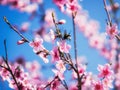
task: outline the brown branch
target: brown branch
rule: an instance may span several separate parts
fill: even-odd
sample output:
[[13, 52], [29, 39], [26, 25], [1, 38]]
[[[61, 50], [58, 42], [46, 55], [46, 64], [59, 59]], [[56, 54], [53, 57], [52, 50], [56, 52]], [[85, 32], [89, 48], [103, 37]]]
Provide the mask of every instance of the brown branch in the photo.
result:
[[75, 21], [74, 21], [76, 13], [75, 16], [73, 12], [72, 15], [73, 30], [74, 42], [74, 48], [75, 58], [76, 66], [76, 70], [73, 66], [72, 64], [72, 67], [76, 73], [78, 78], [78, 90], [82, 90], [81, 80], [78, 70], [78, 64], [77, 55], [77, 51], [76, 38], [76, 34]]
[[15, 31], [21, 38], [25, 40], [25, 42], [28, 42], [29, 44], [29, 40], [22, 35], [15, 27], [11, 25], [11, 24], [5, 16], [3, 17], [5, 22], [9, 25], [9, 27]]
[[0, 65], [0, 67], [5, 69], [9, 71], [9, 69], [4, 66]]
[[55, 80], [56, 78], [57, 80], [58, 76], [55, 76], [53, 80], [48, 83], [44, 88], [44, 89], [51, 85]]
[[104, 4], [104, 8], [106, 12], [108, 19], [110, 26], [112, 26], [112, 21], [110, 15], [110, 14], [107, 9], [107, 7], [106, 0], [103, 0]]
[[[72, 14], [73, 26], [74, 42], [74, 46], [75, 58], [76, 63], [74, 67], [74, 65], [71, 58], [70, 54], [68, 54], [60, 52], [59, 48], [58, 48], [60, 55], [60, 59], [66, 64], [70, 65], [73, 70], [74, 70], [77, 75], [78, 79], [78, 90], [81, 90], [81, 82], [82, 78], [81, 80], [82, 76], [81, 78], [78, 71], [78, 64], [77, 57], [77, 53], [76, 40], [76, 36], [75, 23], [74, 19], [76, 15], [76, 13], [74, 14]], [[52, 13], [53, 22], [55, 26], [57, 34], [60, 35], [60, 32], [58, 27], [56, 23], [55, 16], [54, 18], [54, 13]], [[69, 88], [65, 86], [66, 90], [67, 89]], [[60, 37], [60, 40], [62, 40], [62, 37]]]
[[8, 63], [8, 58], [7, 54], [8, 56], [7, 52], [6, 41], [7, 40], [4, 40], [4, 44], [6, 56], [6, 60], [3, 56], [3, 61], [4, 59], [6, 66], [7, 64], [7, 69], [10, 73], [12, 77], [15, 82], [16, 86], [17, 86], [18, 90], [21, 90], [17, 81], [10, 67]]

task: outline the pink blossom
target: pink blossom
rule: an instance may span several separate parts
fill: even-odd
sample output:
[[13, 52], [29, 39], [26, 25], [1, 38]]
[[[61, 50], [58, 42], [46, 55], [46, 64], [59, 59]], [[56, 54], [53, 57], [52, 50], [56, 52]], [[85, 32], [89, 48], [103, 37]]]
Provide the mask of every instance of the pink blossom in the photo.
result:
[[55, 35], [53, 30], [51, 28], [50, 31], [48, 34], [44, 34], [43, 37], [45, 41], [54, 43], [55, 39]]
[[62, 42], [57, 42], [57, 44], [61, 52], [68, 53], [69, 53], [69, 51], [71, 47], [71, 46], [66, 43], [65, 41], [60, 41]]
[[85, 25], [88, 25], [88, 19], [87, 21], [88, 17], [88, 15], [85, 11], [81, 13], [79, 12], [77, 12], [77, 14], [75, 18], [75, 22], [79, 29], [79, 31], [80, 31], [84, 32], [86, 27], [88, 27]]
[[64, 5], [66, 2], [66, 0], [53, 0], [54, 3], [59, 6]]
[[88, 21], [85, 25], [84, 30], [83, 32], [85, 36], [89, 38], [93, 36], [94, 35], [98, 34], [99, 27], [99, 23], [98, 22], [94, 20], [92, 20]]
[[103, 78], [106, 77], [108, 78], [112, 76], [113, 74], [113, 70], [112, 72], [110, 64], [105, 64], [104, 66], [102, 65], [98, 65], [98, 68], [97, 68], [99, 72], [100, 72], [98, 76]]
[[29, 44], [33, 49], [34, 52], [39, 56], [40, 56], [45, 63], [48, 63], [49, 61], [47, 58], [48, 52], [44, 47], [42, 44], [43, 42], [43, 40], [40, 36], [36, 35], [35, 39], [31, 42]]
[[18, 41], [17, 44], [19, 45], [25, 43], [27, 41], [24, 39], [22, 39]]
[[43, 0], [31, 0], [31, 2], [36, 3], [42, 4], [43, 2]]
[[53, 63], [54, 61], [58, 61], [60, 59], [60, 55], [58, 49], [58, 47], [54, 47], [52, 51], [51, 52], [52, 59]]
[[54, 82], [52, 82], [50, 89], [51, 90], [57, 90], [59, 85], [60, 85], [60, 83], [58, 79], [55, 79]]
[[3, 80], [7, 80], [9, 78], [10, 74], [8, 70], [4, 68], [3, 67], [0, 71], [0, 76], [1, 76]]
[[48, 9], [47, 11], [46, 9], [45, 16], [45, 21], [46, 25], [45, 23], [46, 27], [50, 28], [48, 27], [53, 27], [54, 25], [53, 20], [52, 13], [54, 13], [55, 18], [56, 16], [54, 9]]
[[60, 72], [64, 72], [66, 69], [66, 68], [62, 60], [58, 60], [60, 61], [57, 61], [56, 67]]
[[23, 32], [27, 31], [30, 25], [30, 23], [28, 22], [24, 22], [23, 24], [22, 22], [21, 29], [22, 33]]
[[66, 4], [67, 9], [66, 10], [68, 13], [77, 12], [77, 11], [82, 9], [83, 8], [79, 5], [77, 0], [69, 0]]
[[118, 28], [116, 24], [111, 25], [113, 26], [107, 25], [106, 32], [110, 37], [111, 38], [116, 37], [114, 36], [118, 34]]
[[112, 81], [113, 83], [113, 80], [106, 78], [102, 80], [102, 82], [104, 86], [104, 87], [110, 89], [108, 88], [113, 88]]
[[40, 64], [36, 61], [32, 61], [34, 62], [27, 62], [25, 66], [26, 66], [27, 69], [31, 72], [35, 72], [40, 70]]
[[94, 79], [93, 76], [92, 72], [88, 72], [85, 76], [84, 86], [87, 87], [91, 86], [91, 81]]
[[38, 5], [35, 3], [31, 3], [33, 4], [30, 4], [20, 9], [22, 12], [32, 13], [36, 11], [38, 9]]
[[48, 60], [46, 52], [42, 52], [39, 54], [37, 55], [40, 56], [44, 62], [45, 63], [49, 63], [49, 60]]
[[[79, 64], [78, 69], [78, 71], [80, 76], [84, 74], [86, 70], [86, 65]], [[77, 78], [77, 75], [75, 71], [73, 71], [73, 78]]]
[[94, 35], [90, 38], [89, 42], [91, 47], [93, 47], [97, 49], [102, 49], [104, 46], [105, 39], [102, 35], [96, 34], [98, 35]]
[[74, 83], [70, 85], [70, 90], [78, 90], [77, 85]]
[[0, 4], [5, 5], [9, 2], [6, 0], [1, 0], [0, 3]]
[[64, 77], [63, 72], [60, 71], [56, 69], [52, 69], [52, 70], [55, 74], [55, 76], [57, 76], [61, 79], [59, 80], [64, 80]]
[[115, 11], [120, 7], [119, 3], [115, 2], [116, 3], [112, 3], [114, 4], [112, 5], [107, 6], [107, 10], [109, 11], [113, 11], [111, 10]]
[[29, 44], [33, 49], [34, 52], [39, 52], [37, 51], [43, 50], [44, 46], [43, 48], [42, 42], [43, 44], [43, 39], [41, 37], [37, 35], [36, 37], [35, 35], [35, 39], [31, 42]]
[[94, 81], [92, 82], [93, 86], [93, 90], [104, 90], [104, 88], [103, 84], [99, 81]]
[[59, 20], [57, 24], [65, 24], [67, 22], [63, 19]]
[[18, 10], [22, 10], [20, 9], [28, 5], [30, 2], [29, 0], [9, 0], [8, 3], [9, 4], [10, 4], [12, 9], [17, 8]]
[[67, 0], [53, 0], [54, 3], [59, 7], [62, 12], [64, 12], [65, 8], [66, 7], [64, 7], [67, 2]]

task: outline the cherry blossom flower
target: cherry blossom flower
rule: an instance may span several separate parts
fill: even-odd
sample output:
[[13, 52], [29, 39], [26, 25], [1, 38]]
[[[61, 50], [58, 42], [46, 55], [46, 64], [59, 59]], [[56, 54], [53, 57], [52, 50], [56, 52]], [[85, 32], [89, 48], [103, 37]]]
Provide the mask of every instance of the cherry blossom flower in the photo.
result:
[[44, 49], [43, 44], [42, 46], [43, 40], [40, 36], [36, 35], [34, 40], [28, 44], [33, 48], [34, 53], [35, 52], [37, 52]]
[[33, 13], [38, 9], [38, 5], [35, 3], [31, 3], [33, 4], [30, 4], [20, 9], [22, 12]]
[[42, 58], [45, 63], [49, 63], [49, 61], [47, 57], [47, 52], [43, 52], [45, 51], [41, 52], [41, 53], [37, 55], [40, 56]]
[[35, 60], [32, 62], [27, 62], [25, 65], [25, 66], [27, 69], [28, 70], [34, 72], [41, 70], [40, 69], [40, 64]]
[[9, 78], [10, 74], [8, 70], [4, 68], [3, 67], [0, 71], [0, 76], [1, 76], [3, 80], [7, 80]]
[[60, 60], [60, 55], [58, 49], [58, 47], [54, 47], [52, 51], [51, 50], [52, 61], [54, 62]]
[[99, 27], [99, 23], [97, 21], [93, 20], [89, 20], [85, 25], [84, 30], [83, 32], [85, 36], [89, 38], [93, 36], [94, 35], [98, 34]]
[[53, 0], [54, 3], [59, 7], [62, 12], [64, 12], [65, 8], [66, 7], [64, 7], [67, 2], [67, 0]]
[[112, 72], [110, 64], [105, 64], [104, 66], [102, 65], [98, 65], [98, 68], [97, 68], [99, 72], [100, 72], [98, 76], [104, 78], [104, 77], [109, 78], [113, 75], [113, 70]]
[[106, 33], [110, 36], [111, 39], [115, 37], [116, 34], [117, 36], [118, 32], [118, 28], [116, 24], [111, 25], [113, 26], [107, 25], [106, 29]]
[[67, 9], [66, 10], [67, 13], [77, 12], [77, 10], [81, 10], [82, 8], [78, 3], [78, 1], [76, 0], [68, 0], [68, 2], [66, 4]]
[[36, 3], [42, 4], [43, 2], [43, 0], [31, 0], [31, 2]]
[[94, 81], [92, 82], [93, 88], [93, 90], [104, 90], [104, 88], [103, 84], [99, 81]]
[[94, 35], [90, 38], [89, 43], [91, 47], [95, 47], [97, 49], [102, 49], [104, 47], [105, 37], [101, 35], [97, 34], [95, 35]]
[[60, 61], [57, 61], [56, 67], [60, 72], [64, 72], [66, 69], [66, 68], [62, 60], [58, 60]]
[[52, 69], [52, 70], [55, 74], [55, 76], [57, 76], [61, 79], [59, 80], [64, 80], [64, 77], [63, 72], [60, 71], [56, 69]]
[[22, 39], [16, 42], [18, 43], [16, 44], [20, 45], [26, 42], [26, 40], [24, 39]]
[[60, 85], [60, 83], [58, 79], [55, 79], [54, 82], [51, 83], [51, 85], [50, 90], [57, 90], [59, 85]]
[[53, 30], [51, 28], [50, 31], [48, 34], [44, 34], [43, 36], [44, 40], [51, 43], [51, 42], [54, 43], [55, 39], [56, 38]]
[[113, 88], [112, 82], [114, 81], [107, 78], [106, 78], [102, 80], [102, 82], [105, 88], [110, 89], [108, 88]]
[[57, 42], [57, 44], [61, 52], [68, 53], [69, 53], [69, 51], [71, 47], [71, 46], [66, 43], [65, 41], [60, 41], [62, 42]]
[[63, 19], [59, 20], [57, 24], [65, 24], [67, 22]]
[[28, 29], [30, 25], [30, 23], [29, 22], [26, 22], [22, 23], [21, 27], [21, 31], [24, 32], [26, 32]]
[[54, 25], [52, 15], [53, 12], [55, 17], [56, 17], [55, 10], [53, 9], [48, 9], [47, 11], [46, 9], [44, 20], [45, 18], [45, 24], [46, 22], [45, 26], [49, 28], [49, 27], [53, 27]]
[[[86, 69], [86, 65], [79, 64], [78, 68], [78, 72], [80, 76], [84, 74], [85, 74]], [[75, 71], [73, 71], [73, 78], [77, 78], [77, 75]]]
[[91, 86], [91, 81], [95, 80], [93, 78], [93, 76], [92, 72], [90, 72], [85, 75], [84, 87], [88, 87]]
[[120, 7], [119, 3], [115, 2], [117, 3], [113, 3], [115, 4], [109, 6], [108, 4], [107, 9], [109, 11], [113, 10], [114, 11], [115, 11]]
[[59, 80], [64, 80], [64, 76], [63, 73], [65, 72], [66, 68], [64, 65], [63, 61], [61, 60], [59, 60], [58, 62], [57, 60], [56, 69], [52, 69], [52, 70], [55, 74], [55, 76], [57, 76], [61, 79]]
[[40, 56], [45, 63], [48, 63], [49, 61], [47, 58], [48, 52], [44, 47], [42, 44], [43, 42], [43, 40], [40, 36], [36, 35], [35, 39], [31, 42], [29, 44], [33, 49], [34, 52], [39, 56]]

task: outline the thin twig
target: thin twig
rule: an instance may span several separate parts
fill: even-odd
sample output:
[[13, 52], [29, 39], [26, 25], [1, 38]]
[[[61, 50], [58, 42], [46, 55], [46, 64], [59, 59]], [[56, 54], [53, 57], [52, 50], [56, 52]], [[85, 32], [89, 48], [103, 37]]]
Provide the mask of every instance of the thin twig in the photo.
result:
[[56, 23], [54, 13], [52, 13], [53, 22], [55, 26], [56, 30], [58, 30], [58, 27]]
[[104, 8], [106, 12], [108, 19], [110, 26], [112, 26], [112, 21], [110, 15], [110, 14], [107, 9], [107, 7], [106, 0], [103, 0], [104, 4]]
[[77, 55], [77, 51], [76, 40], [76, 34], [75, 21], [74, 20], [75, 18], [72, 12], [72, 17], [73, 27], [73, 31], [74, 43], [74, 52], [76, 64], [77, 69], [78, 67]]
[[0, 65], [0, 67], [5, 69], [9, 71], [9, 69], [4, 66]]
[[44, 89], [51, 85], [55, 80], [56, 78], [57, 80], [58, 76], [55, 76], [54, 79], [45, 86]]
[[77, 51], [76, 38], [76, 34], [75, 21], [74, 21], [76, 13], [75, 16], [73, 12], [72, 14], [72, 18], [73, 26], [73, 30], [74, 42], [74, 47], [75, 59], [76, 64], [76, 68], [75, 70], [73, 66], [72, 66], [77, 75], [78, 79], [78, 90], [81, 90], [82, 88], [81, 84], [81, 80], [78, 70], [78, 64], [77, 55]]
[[[4, 40], [4, 44], [5, 52], [6, 59], [5, 60], [8, 60], [8, 57], [6, 44], [6, 40]], [[4, 59], [4, 58], [3, 57], [3, 59]], [[6, 62], [7, 62], [8, 61], [6, 61]]]
[[18, 90], [21, 90], [17, 81], [10, 67], [8, 63], [8, 57], [6, 44], [6, 40], [4, 40], [5, 54], [6, 52], [6, 60], [4, 57], [3, 59], [5, 62], [7, 66], [7, 68], [10, 73], [12, 77], [15, 82], [16, 86], [17, 86]]
[[68, 88], [67, 84], [65, 80], [61, 81], [63, 80], [60, 80], [59, 76], [58, 78], [61, 82], [62, 86], [63, 85], [66, 90], [68, 90]]
[[29, 40], [22, 35], [15, 27], [11, 25], [11, 24], [5, 16], [3, 17], [5, 22], [9, 25], [9, 27], [15, 31], [21, 38], [25, 40], [25, 42], [28, 42], [29, 44]]

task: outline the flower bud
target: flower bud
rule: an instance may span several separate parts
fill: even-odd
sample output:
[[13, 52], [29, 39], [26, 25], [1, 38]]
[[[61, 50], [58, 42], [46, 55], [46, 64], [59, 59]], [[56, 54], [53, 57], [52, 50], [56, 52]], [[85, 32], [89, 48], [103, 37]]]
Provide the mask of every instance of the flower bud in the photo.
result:
[[67, 22], [63, 19], [59, 20], [57, 24], [65, 24]]
[[19, 45], [25, 43], [27, 41], [24, 39], [22, 39], [18, 41], [17, 44]]

